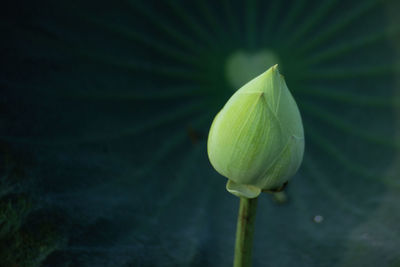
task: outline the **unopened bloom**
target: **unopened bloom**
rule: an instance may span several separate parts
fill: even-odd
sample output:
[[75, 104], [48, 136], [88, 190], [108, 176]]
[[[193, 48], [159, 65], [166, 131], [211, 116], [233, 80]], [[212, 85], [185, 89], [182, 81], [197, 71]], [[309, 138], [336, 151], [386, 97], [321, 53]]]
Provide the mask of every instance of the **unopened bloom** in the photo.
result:
[[227, 190], [235, 195], [250, 198], [256, 197], [264, 190], [271, 190], [281, 187], [292, 176], [296, 173], [302, 161], [304, 150], [304, 135], [301, 117], [297, 106], [282, 76], [275, 65], [240, 88], [228, 101], [215, 118], [211, 126], [208, 138], [208, 156], [213, 167], [222, 175], [228, 178]]

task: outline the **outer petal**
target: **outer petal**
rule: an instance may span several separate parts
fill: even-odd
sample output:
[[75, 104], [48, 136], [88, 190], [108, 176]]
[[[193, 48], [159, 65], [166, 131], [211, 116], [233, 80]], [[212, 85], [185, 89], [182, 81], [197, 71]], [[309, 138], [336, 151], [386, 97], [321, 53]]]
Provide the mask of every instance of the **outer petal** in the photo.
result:
[[245, 185], [236, 183], [231, 180], [228, 180], [226, 187], [227, 191], [239, 197], [254, 198], [258, 196], [261, 192], [261, 189], [257, 187], [250, 185]]
[[304, 139], [292, 136], [288, 141], [285, 147], [272, 166], [266, 169], [260, 180], [262, 184], [261, 188], [266, 190], [277, 188], [283, 185], [292, 176], [296, 173], [302, 161], [304, 150]]
[[287, 140], [282, 140], [282, 134], [280, 125], [275, 116], [267, 106], [263, 92], [237, 92], [237, 97], [233, 98], [236, 101], [229, 101], [217, 116], [214, 121], [209, 134], [208, 145], [208, 152], [210, 160], [214, 168], [221, 174], [237, 183], [250, 185], [261, 186], [258, 180], [266, 168], [268, 163], [272, 163], [282, 150]]

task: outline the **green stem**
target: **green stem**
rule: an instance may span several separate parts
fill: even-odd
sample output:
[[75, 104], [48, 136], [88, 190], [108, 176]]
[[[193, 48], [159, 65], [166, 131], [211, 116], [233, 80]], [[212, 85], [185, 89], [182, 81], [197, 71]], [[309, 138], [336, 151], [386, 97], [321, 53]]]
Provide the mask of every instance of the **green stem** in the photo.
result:
[[252, 252], [253, 240], [254, 226], [257, 204], [257, 198], [249, 199], [244, 197], [240, 197], [240, 203], [238, 219], [236, 237], [235, 251], [234, 262], [234, 267], [250, 267], [252, 263]]

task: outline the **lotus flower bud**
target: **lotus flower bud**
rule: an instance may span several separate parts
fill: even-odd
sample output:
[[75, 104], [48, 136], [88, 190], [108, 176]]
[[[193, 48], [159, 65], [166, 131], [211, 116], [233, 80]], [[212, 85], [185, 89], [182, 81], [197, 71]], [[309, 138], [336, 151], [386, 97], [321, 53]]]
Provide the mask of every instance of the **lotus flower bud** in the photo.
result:
[[292, 176], [296, 173], [302, 161], [304, 150], [304, 135], [301, 117], [297, 106], [282, 76], [275, 65], [246, 84], [235, 93], [216, 116], [211, 126], [208, 138], [208, 156], [213, 167], [222, 175], [228, 178], [227, 190], [237, 196], [251, 198], [255, 198], [264, 190], [273, 190], [282, 186]]

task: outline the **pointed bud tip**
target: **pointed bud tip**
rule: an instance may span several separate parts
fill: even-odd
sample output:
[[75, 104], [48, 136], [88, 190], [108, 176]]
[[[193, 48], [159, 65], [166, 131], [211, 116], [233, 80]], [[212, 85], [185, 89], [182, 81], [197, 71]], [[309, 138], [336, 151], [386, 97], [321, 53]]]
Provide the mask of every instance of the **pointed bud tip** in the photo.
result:
[[272, 71], [275, 73], [280, 74], [278, 66], [278, 64], [275, 64], [275, 65], [271, 67]]
[[267, 73], [274, 75], [280, 74], [278, 66], [278, 64], [276, 64], [272, 66], [265, 71], [264, 74], [268, 74]]

